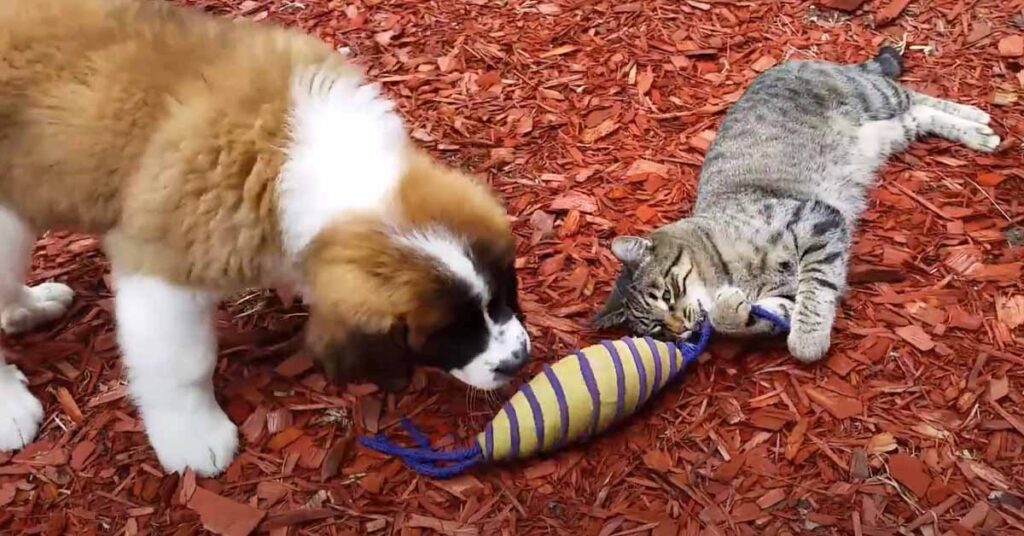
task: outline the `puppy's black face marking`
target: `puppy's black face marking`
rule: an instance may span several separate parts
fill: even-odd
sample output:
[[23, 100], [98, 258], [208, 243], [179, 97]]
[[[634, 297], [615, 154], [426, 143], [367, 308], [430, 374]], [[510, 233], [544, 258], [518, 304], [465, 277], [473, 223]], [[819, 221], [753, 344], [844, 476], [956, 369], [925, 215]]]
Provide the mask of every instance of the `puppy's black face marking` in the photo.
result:
[[322, 364], [326, 377], [337, 384], [352, 381], [369, 381], [388, 391], [395, 392], [405, 389], [410, 382], [413, 370], [413, 356], [406, 341], [407, 333], [404, 325], [396, 325], [393, 329], [385, 333], [375, 334], [360, 332], [349, 332], [342, 338], [330, 340], [313, 348], [314, 356]]
[[523, 317], [518, 301], [518, 287], [514, 265], [510, 264], [503, 266], [478, 265], [487, 285], [486, 295], [481, 296], [462, 283], [455, 283], [448, 294], [456, 299], [448, 302], [452, 310], [451, 322], [428, 335], [418, 355], [419, 363], [444, 369], [466, 383], [482, 389], [496, 388], [507, 382], [528, 361], [529, 343], [522, 321]]
[[514, 317], [523, 322], [524, 318], [518, 300], [518, 283], [514, 264], [508, 264], [507, 266], [488, 270], [488, 277], [492, 291], [492, 295], [486, 309], [490, 317], [495, 323], [501, 323], [509, 321]]
[[471, 294], [465, 285], [454, 285], [452, 291], [452, 300], [455, 304], [452, 309], [450, 322], [429, 335], [417, 355], [420, 364], [440, 368], [448, 372], [467, 366], [475, 357], [487, 350], [489, 334], [488, 327], [479, 298]]

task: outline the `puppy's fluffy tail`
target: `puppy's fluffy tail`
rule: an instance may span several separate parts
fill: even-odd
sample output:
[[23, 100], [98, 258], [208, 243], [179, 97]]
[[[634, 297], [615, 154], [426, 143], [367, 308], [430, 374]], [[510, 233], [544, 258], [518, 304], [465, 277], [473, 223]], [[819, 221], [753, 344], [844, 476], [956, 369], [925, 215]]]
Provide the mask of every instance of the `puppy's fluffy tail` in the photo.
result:
[[871, 60], [860, 65], [867, 71], [895, 79], [899, 77], [903, 71], [903, 63], [902, 56], [899, 50], [893, 47], [885, 46], [880, 49], [875, 57]]

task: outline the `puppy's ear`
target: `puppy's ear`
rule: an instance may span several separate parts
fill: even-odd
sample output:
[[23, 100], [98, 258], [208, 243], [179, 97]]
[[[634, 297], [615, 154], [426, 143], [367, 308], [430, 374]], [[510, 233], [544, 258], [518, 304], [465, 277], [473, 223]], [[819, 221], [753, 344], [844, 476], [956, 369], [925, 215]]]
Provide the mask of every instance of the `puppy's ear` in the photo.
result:
[[625, 297], [633, 276], [633, 271], [627, 266], [620, 273], [617, 278], [610, 294], [603, 308], [592, 321], [593, 328], [601, 329], [605, 329], [619, 326], [625, 323], [627, 316], [625, 305]]
[[328, 379], [339, 385], [367, 381], [375, 384], [384, 390], [394, 392], [404, 390], [410, 383], [413, 371], [413, 357], [407, 344], [407, 331], [403, 323], [395, 323], [391, 329], [381, 333], [373, 333], [335, 324], [330, 327], [330, 332], [316, 322], [311, 321], [308, 326], [307, 338], [310, 350], [321, 365]]

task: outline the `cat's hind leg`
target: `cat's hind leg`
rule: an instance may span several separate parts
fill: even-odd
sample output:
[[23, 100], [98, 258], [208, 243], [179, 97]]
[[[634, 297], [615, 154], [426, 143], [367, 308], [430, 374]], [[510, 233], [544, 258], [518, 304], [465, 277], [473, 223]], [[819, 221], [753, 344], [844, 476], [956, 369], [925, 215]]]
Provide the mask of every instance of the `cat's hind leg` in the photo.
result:
[[954, 114], [928, 105], [914, 104], [907, 113], [917, 124], [921, 133], [934, 135], [952, 141], [958, 142], [972, 149], [983, 152], [993, 152], [1000, 144], [1000, 138], [990, 126]]
[[911, 104], [929, 107], [961, 118], [966, 120], [985, 125], [989, 124], [991, 120], [990, 115], [983, 110], [971, 105], [962, 104], [929, 96], [927, 95], [915, 92], [909, 92], [911, 97]]
[[919, 134], [919, 128], [916, 120], [907, 114], [903, 114], [892, 118], [866, 122], [859, 127], [856, 134], [857, 149], [861, 156], [876, 165], [893, 154], [903, 151]]
[[[992, 152], [999, 146], [1000, 138], [989, 126], [934, 107], [921, 104], [913, 104], [905, 113], [892, 118], [867, 122], [861, 125], [857, 132], [857, 145], [859, 153], [874, 162], [882, 161], [890, 155], [903, 151], [911, 142], [923, 135], [933, 135], [961, 143], [973, 149], [984, 152]], [[956, 104], [932, 99], [948, 105]]]

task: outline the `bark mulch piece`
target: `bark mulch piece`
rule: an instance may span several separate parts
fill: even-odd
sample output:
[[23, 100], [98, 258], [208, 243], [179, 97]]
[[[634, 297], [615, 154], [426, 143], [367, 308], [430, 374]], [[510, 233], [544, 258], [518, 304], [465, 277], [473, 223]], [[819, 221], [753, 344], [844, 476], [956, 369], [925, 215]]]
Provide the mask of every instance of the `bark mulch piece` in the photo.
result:
[[990, 110], [1004, 143], [996, 155], [980, 155], [938, 139], [918, 143], [885, 167], [854, 249], [852, 289], [842, 306], [829, 359], [816, 366], [801, 366], [776, 345], [724, 345], [621, 429], [590, 444], [519, 465], [484, 469], [444, 483], [425, 479], [351, 441], [369, 429], [392, 431], [401, 416], [412, 416], [442, 445], [453, 445], [480, 429], [507, 394], [482, 397], [435, 373], [419, 373], [408, 393], [385, 396], [368, 386], [330, 387], [296, 345], [305, 313], [264, 291], [243, 295], [224, 306], [219, 322], [223, 353], [216, 380], [223, 405], [242, 430], [242, 452], [223, 477], [208, 479], [162, 473], [126, 394], [111, 321], [111, 293], [96, 239], [50, 233], [39, 243], [33, 277], [69, 282], [80, 294], [70, 314], [47, 332], [4, 341], [26, 373], [49, 414], [37, 442], [16, 455], [0, 454], [0, 534], [197, 534], [207, 529], [225, 534], [570, 535], [827, 534], [1024, 534], [1024, 288], [1024, 123], [1022, 53], [1024, 0], [727, 1], [723, 0], [478, 0], [423, 2], [388, 0], [187, 0], [222, 16], [277, 21], [307, 30], [352, 55], [398, 104], [416, 140], [435, 154], [484, 177], [504, 195], [520, 242], [523, 301], [537, 356], [529, 372], [601, 337], [587, 326], [609, 289], [616, 266], [607, 244], [617, 233], [640, 233], [688, 214], [700, 164], [724, 112], [756, 74], [793, 56], [860, 62], [885, 41], [905, 42], [908, 85]]

